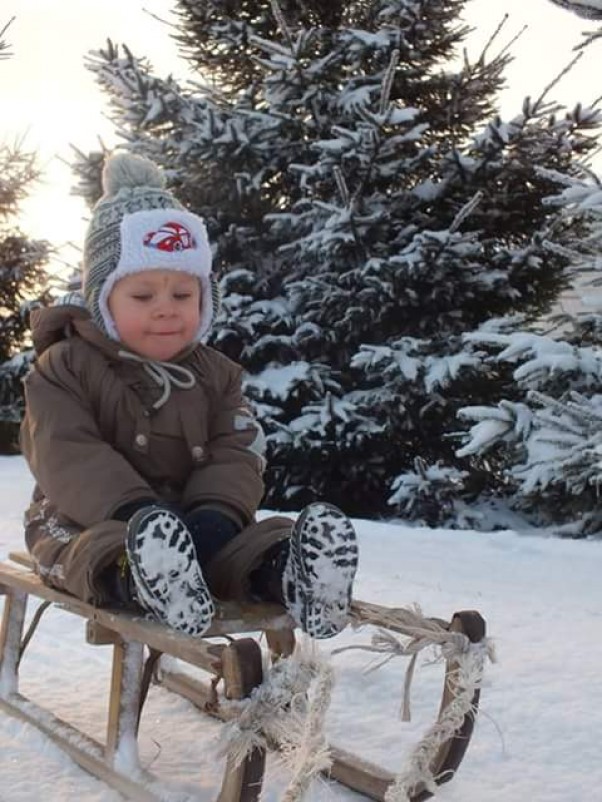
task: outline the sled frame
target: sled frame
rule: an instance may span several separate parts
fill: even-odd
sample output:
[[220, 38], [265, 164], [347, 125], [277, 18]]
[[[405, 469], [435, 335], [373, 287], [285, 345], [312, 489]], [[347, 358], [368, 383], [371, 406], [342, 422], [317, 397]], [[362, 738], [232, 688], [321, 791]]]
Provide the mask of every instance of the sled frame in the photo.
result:
[[[224, 721], [235, 715], [224, 700], [247, 698], [263, 680], [262, 653], [256, 633], [264, 633], [273, 660], [291, 655], [295, 645], [294, 623], [280, 606], [263, 604], [220, 604], [210, 630], [201, 638], [188, 636], [131, 613], [94, 607], [46, 585], [33, 573], [31, 557], [23, 553], [13, 553], [9, 562], [0, 563], [0, 594], [5, 596], [0, 636], [0, 710], [39, 728], [82, 768], [135, 802], [158, 802], [161, 797], [160, 780], [139, 767], [137, 740], [138, 726], [148, 686], [148, 669], [152, 667], [154, 682], [190, 700], [200, 710]], [[23, 640], [28, 597], [51, 603], [86, 620], [86, 641], [92, 645], [111, 645], [113, 653], [106, 742], [102, 744], [18, 693], [18, 672], [20, 659], [37, 623], [36, 619]], [[354, 754], [331, 745], [332, 764], [326, 776], [377, 802], [382, 802], [395, 775]], [[266, 757], [265, 750], [255, 748], [238, 767], [228, 755], [221, 788], [215, 802], [257, 802], [261, 793]], [[472, 712], [466, 715], [460, 729], [442, 746], [431, 766], [438, 785], [448, 781], [455, 775], [469, 745], [479, 701], [479, 690], [475, 692]], [[477, 611], [456, 612], [447, 628], [465, 634], [475, 644], [485, 638], [485, 623]], [[157, 659], [160, 654], [169, 655], [213, 674], [211, 682], [202, 682], [180, 672], [160, 670]], [[389, 608], [354, 600], [351, 611], [355, 622], [379, 624], [379, 616]], [[454, 660], [447, 660], [439, 716], [454, 699]], [[433, 796], [426, 788], [415, 788], [410, 802], [421, 802]], [[144, 648], [151, 651], [145, 665]], [[138, 765], [138, 770], [132, 779], [132, 765]], [[215, 638], [227, 639], [227, 643], [216, 643]], [[41, 617], [40, 607], [33, 619]]]
[[[261, 649], [254, 638], [245, 637], [233, 640], [230, 635], [265, 630], [272, 626], [292, 627], [292, 622], [279, 606], [253, 605], [251, 609], [234, 606], [221, 607], [206, 637], [198, 638], [181, 634], [159, 624], [125, 612], [97, 608], [46, 586], [33, 572], [5, 563], [0, 563], [0, 593], [5, 594], [4, 611], [0, 633], [0, 710], [37, 727], [67, 753], [82, 768], [105, 782], [128, 799], [143, 802], [159, 802], [161, 795], [158, 779], [139, 768], [137, 748], [137, 732], [143, 693], [144, 648], [167, 654], [207, 671], [223, 681], [225, 699], [244, 699], [263, 679], [263, 662]], [[93, 645], [112, 645], [113, 653], [106, 742], [102, 744], [21, 695], [18, 688], [18, 672], [28, 596], [55, 603], [62, 609], [86, 619], [86, 640]], [[255, 749], [238, 767], [228, 756], [218, 802], [256, 802], [261, 792], [265, 761], [265, 750]], [[13, 562], [30, 564], [27, 555], [11, 554]], [[228, 636], [229, 643], [221, 644], [208, 639]], [[129, 776], [138, 764], [135, 780]]]

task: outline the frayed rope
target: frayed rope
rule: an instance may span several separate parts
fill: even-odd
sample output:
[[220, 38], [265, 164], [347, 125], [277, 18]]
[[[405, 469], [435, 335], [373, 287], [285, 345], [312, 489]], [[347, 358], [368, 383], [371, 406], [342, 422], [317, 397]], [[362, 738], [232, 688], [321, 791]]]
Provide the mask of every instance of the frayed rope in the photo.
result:
[[[353, 624], [357, 628], [368, 623], [379, 625], [369, 645], [351, 645], [337, 649], [332, 652], [333, 656], [349, 650], [359, 650], [383, 654], [383, 658], [377, 661], [366, 669], [364, 673], [370, 673], [379, 669], [395, 657], [407, 655], [411, 658], [405, 673], [402, 698], [401, 719], [405, 722], [411, 721], [410, 700], [411, 683], [413, 679], [417, 656], [423, 649], [433, 646], [439, 647], [439, 659], [449, 660], [468, 650], [472, 644], [465, 634], [458, 632], [451, 632], [436, 619], [425, 617], [418, 605], [406, 608], [380, 608], [377, 621], [363, 621], [358, 617]], [[486, 646], [488, 659], [495, 663], [495, 654], [492, 640], [486, 638], [480, 643]], [[393, 628], [408, 640], [403, 641], [383, 626]]]
[[[450, 631], [437, 620], [424, 617], [420, 608], [415, 606], [410, 608], [380, 609], [377, 616], [371, 616], [371, 623], [391, 627], [407, 638], [404, 642], [384, 628], [378, 628], [369, 645], [352, 645], [332, 651], [333, 655], [354, 649], [385, 655], [374, 664], [368, 667], [367, 672], [375, 671], [397, 656], [410, 656], [411, 660], [405, 673], [401, 716], [404, 721], [410, 721], [410, 690], [418, 654], [426, 647], [435, 646], [439, 650], [438, 659], [455, 663], [455, 668], [447, 680], [453, 683], [453, 699], [412, 751], [402, 772], [397, 775], [385, 794], [385, 802], [407, 802], [419, 786], [434, 794], [437, 788], [436, 779], [432, 766], [440, 747], [455, 735], [461, 728], [467, 714], [475, 714], [473, 702], [475, 692], [481, 687], [486, 660], [495, 661], [493, 642], [487, 638], [475, 644], [463, 633]], [[366, 623], [358, 616], [355, 626], [361, 626]]]
[[454, 685], [454, 698], [441, 714], [436, 723], [430, 727], [410, 754], [404, 768], [387, 790], [384, 802], [409, 802], [418, 787], [422, 786], [433, 795], [437, 789], [436, 777], [433, 772], [432, 764], [441, 746], [454, 736], [461, 728], [466, 716], [476, 714], [473, 702], [475, 691], [481, 687], [485, 661], [492, 656], [491, 647], [486, 643], [469, 644], [465, 650], [452, 656], [456, 666], [450, 679]]
[[334, 675], [332, 667], [320, 656], [314, 644], [307, 639], [299, 642], [292, 656], [278, 661], [270, 670], [264, 682], [253, 691], [248, 699], [225, 702], [238, 713], [237, 718], [225, 727], [218, 746], [218, 755], [230, 755], [236, 766], [240, 764], [254, 748], [265, 749], [277, 744], [284, 764], [293, 774], [280, 802], [297, 802], [302, 798], [313, 779], [321, 772], [329, 768], [332, 761], [324, 735], [324, 719], [330, 703]]

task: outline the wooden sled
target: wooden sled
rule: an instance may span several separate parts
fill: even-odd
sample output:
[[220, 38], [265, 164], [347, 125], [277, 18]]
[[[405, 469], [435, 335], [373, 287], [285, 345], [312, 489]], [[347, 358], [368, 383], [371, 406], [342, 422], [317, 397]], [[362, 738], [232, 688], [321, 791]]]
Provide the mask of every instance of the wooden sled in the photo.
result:
[[[138, 724], [151, 678], [192, 701], [200, 709], [225, 721], [233, 715], [223, 699], [245, 699], [263, 681], [262, 654], [256, 635], [263, 632], [273, 659], [290, 655], [295, 647], [294, 623], [280, 606], [220, 604], [210, 631], [202, 638], [188, 636], [126, 612], [97, 608], [45, 586], [32, 570], [28, 554], [10, 554], [11, 562], [0, 563], [0, 594], [6, 595], [0, 637], [0, 710], [32, 724], [52, 739], [82, 768], [107, 783], [126, 798], [142, 802], [160, 802], [159, 780], [141, 769], [134, 780], [131, 776], [131, 755], [137, 755]], [[106, 744], [101, 744], [18, 693], [18, 671], [20, 660], [45, 608], [52, 603], [86, 620], [86, 642], [95, 645], [111, 644], [113, 656]], [[395, 776], [353, 754], [331, 746], [332, 763], [327, 776], [371, 799], [382, 801]], [[266, 757], [264, 749], [255, 748], [239, 766], [229, 754], [217, 802], [255, 802], [260, 798]], [[480, 694], [477, 688], [472, 699], [473, 706], [454, 735], [441, 746], [430, 767], [439, 785], [451, 779], [460, 765], [471, 737]], [[466, 634], [473, 644], [485, 638], [485, 623], [477, 611], [454, 613], [448, 629]], [[211, 673], [215, 680], [206, 684], [180, 673], [156, 671], [160, 654], [169, 655]], [[381, 619], [387, 618], [386, 628], [396, 631], [386, 614], [390, 609], [355, 600], [352, 611], [355, 622], [382, 625]], [[455, 698], [455, 661], [447, 660], [439, 718]], [[30, 595], [43, 601], [33, 617], [28, 633], [23, 636], [27, 602]], [[424, 787], [417, 786], [414, 790], [410, 802], [422, 802], [433, 795]], [[227, 637], [228, 643], [218, 643], [211, 639]], [[254, 637], [231, 638], [253, 632]], [[123, 757], [127, 753], [129, 765], [124, 767]], [[145, 661], [145, 646], [150, 654]]]

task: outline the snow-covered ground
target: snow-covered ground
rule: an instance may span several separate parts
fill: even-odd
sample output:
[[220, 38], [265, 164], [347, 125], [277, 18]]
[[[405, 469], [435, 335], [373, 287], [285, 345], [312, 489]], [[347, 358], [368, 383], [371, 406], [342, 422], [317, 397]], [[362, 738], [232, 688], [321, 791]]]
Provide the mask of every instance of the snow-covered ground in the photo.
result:
[[[595, 802], [602, 798], [602, 763], [599, 756], [602, 716], [602, 542], [575, 542], [503, 532], [489, 534], [426, 529], [357, 521], [362, 553], [355, 597], [396, 607], [417, 602], [426, 614], [447, 618], [457, 609], [475, 608], [485, 617], [498, 652], [498, 663], [488, 666], [482, 697], [482, 706], [473, 741], [455, 780], [440, 789], [437, 799], [448, 802]], [[412, 691], [413, 723], [402, 725], [398, 715], [405, 660], [397, 658], [375, 673], [364, 673], [371, 655], [353, 650], [333, 657], [338, 679], [327, 723], [332, 741], [399, 772], [405, 755], [434, 718], [441, 693], [442, 665], [425, 658], [418, 667]], [[109, 648], [84, 646], [82, 620], [59, 610], [48, 611], [22, 663], [22, 691], [100, 740], [104, 734], [110, 659]], [[223, 768], [213, 754], [220, 724], [205, 720], [187, 701], [156, 687], [151, 689], [141, 728], [141, 760], [166, 782], [170, 799], [214, 800]], [[5, 802], [117, 802], [119, 795], [83, 772], [33, 728], [0, 714], [0, 801]], [[22, 458], [0, 458], [0, 557], [22, 546], [21, 519], [32, 485]], [[307, 797], [314, 800], [359, 800], [359, 796], [319, 780]], [[286, 782], [283, 770], [271, 762], [263, 800], [277, 802]], [[369, 630], [344, 633], [321, 647], [326, 652], [343, 645], [369, 642]]]

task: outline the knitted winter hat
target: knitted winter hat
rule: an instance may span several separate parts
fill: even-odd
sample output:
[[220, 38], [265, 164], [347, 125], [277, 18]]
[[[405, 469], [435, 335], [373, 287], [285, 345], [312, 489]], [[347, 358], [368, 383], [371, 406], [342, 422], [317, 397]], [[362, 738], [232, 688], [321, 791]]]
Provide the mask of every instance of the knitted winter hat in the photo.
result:
[[199, 329], [196, 340], [201, 339], [209, 330], [214, 313], [211, 266], [211, 252], [203, 220], [183, 207], [164, 187], [164, 178], [158, 167], [147, 159], [127, 153], [111, 156], [106, 162], [103, 173], [103, 195], [94, 208], [84, 243], [82, 289], [87, 307], [96, 325], [112, 339], [119, 340], [118, 334], [108, 307], [108, 298], [116, 282], [126, 276], [146, 270], [167, 269], [182, 271], [197, 277], [201, 284], [202, 297]]

